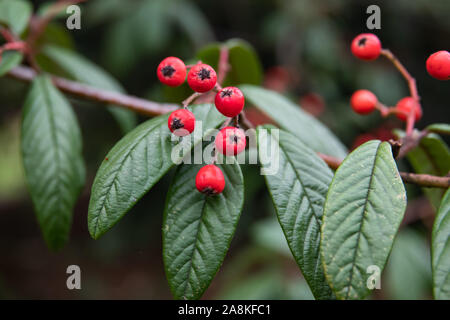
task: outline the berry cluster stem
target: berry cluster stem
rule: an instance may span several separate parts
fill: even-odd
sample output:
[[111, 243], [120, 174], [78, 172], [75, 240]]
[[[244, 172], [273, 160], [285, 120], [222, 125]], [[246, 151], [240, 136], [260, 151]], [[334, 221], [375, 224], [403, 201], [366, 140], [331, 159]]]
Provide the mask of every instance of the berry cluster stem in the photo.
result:
[[[420, 97], [417, 90], [416, 81], [398, 59], [390, 50], [386, 49], [382, 49], [380, 54], [384, 56], [389, 59], [406, 80], [408, 85], [411, 97], [420, 105]], [[406, 135], [409, 136], [412, 134], [414, 127], [415, 122], [414, 109], [412, 108], [407, 117], [406, 130]]]

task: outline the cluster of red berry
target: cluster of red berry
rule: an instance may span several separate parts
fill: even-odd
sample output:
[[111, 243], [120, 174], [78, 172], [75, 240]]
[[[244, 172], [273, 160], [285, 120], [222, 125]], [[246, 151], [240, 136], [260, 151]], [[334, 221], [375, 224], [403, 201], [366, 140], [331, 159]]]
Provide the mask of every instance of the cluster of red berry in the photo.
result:
[[[401, 121], [406, 121], [409, 113], [414, 111], [415, 120], [418, 121], [422, 116], [422, 110], [419, 103], [412, 97], [405, 97], [398, 101], [395, 107], [387, 109], [380, 104], [375, 94], [368, 90], [357, 90], [352, 96], [350, 102], [354, 111], [360, 114], [366, 114], [370, 113], [376, 109], [380, 110], [385, 115], [392, 113], [396, 115]], [[353, 39], [351, 46], [352, 53], [358, 58], [364, 60], [376, 60], [382, 52], [381, 42], [377, 36], [373, 34], [361, 34]], [[433, 77], [440, 80], [450, 80], [450, 53], [447, 51], [439, 51], [430, 55], [426, 62], [426, 68], [429, 74]]]
[[[218, 111], [227, 117], [232, 118], [238, 116], [243, 109], [245, 102], [244, 96], [240, 89], [233, 87], [228, 87], [222, 88], [217, 83], [217, 75], [214, 69], [210, 66], [200, 62], [192, 66], [186, 66], [183, 61], [175, 57], [167, 57], [159, 65], [157, 69], [157, 75], [160, 81], [164, 84], [174, 87], [180, 86], [185, 82], [187, 73], [187, 82], [191, 89], [200, 94], [214, 89], [218, 92], [215, 97], [215, 105]], [[244, 131], [238, 127], [226, 126], [219, 131], [215, 138], [215, 147], [216, 151], [228, 156], [237, 155], [245, 149], [246, 145], [246, 139]], [[212, 163], [201, 168], [197, 174], [196, 179], [196, 186], [199, 191], [208, 195], [213, 195], [221, 193], [225, 187], [225, 180], [221, 169]], [[179, 109], [171, 113], [168, 119], [168, 126], [170, 131], [177, 136], [186, 136], [193, 132], [195, 127], [195, 115], [185, 106], [181, 109]]]

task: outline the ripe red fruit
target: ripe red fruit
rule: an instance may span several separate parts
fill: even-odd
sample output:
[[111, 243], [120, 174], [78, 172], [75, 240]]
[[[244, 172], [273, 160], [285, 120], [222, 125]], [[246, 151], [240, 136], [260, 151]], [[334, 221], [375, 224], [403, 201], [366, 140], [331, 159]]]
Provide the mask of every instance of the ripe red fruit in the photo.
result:
[[370, 113], [375, 109], [376, 105], [378, 102], [377, 98], [373, 93], [368, 90], [362, 89], [364, 90], [358, 90], [354, 92], [351, 98], [350, 102], [353, 109], [356, 113], [362, 114], [366, 114]]
[[186, 67], [183, 61], [178, 58], [174, 57], [167, 57], [160, 63], [157, 69], [157, 75], [159, 79], [162, 83], [172, 87], [177, 87], [184, 83], [186, 76]]
[[212, 164], [210, 164], [203, 167], [198, 171], [195, 182], [197, 190], [207, 195], [215, 195], [220, 193], [224, 190], [225, 186], [225, 181], [224, 176], [220, 168]]
[[439, 51], [431, 55], [430, 55], [426, 62], [426, 67], [429, 74], [433, 77], [440, 80], [450, 80], [450, 53], [447, 51]]
[[194, 114], [190, 111], [186, 109], [180, 109], [173, 111], [170, 115], [168, 119], [168, 126], [171, 132], [178, 136], [185, 136], [189, 134], [194, 130], [195, 126], [195, 118]]
[[236, 155], [240, 153], [245, 149], [246, 145], [246, 139], [245, 134], [243, 130], [235, 127], [226, 127], [221, 129], [217, 135], [215, 139], [215, 145], [218, 151], [227, 156]]
[[228, 117], [234, 117], [238, 115], [242, 110], [244, 106], [245, 102], [244, 96], [240, 89], [233, 87], [225, 87], [219, 91], [216, 95], [215, 100], [215, 105], [219, 112]]
[[409, 113], [413, 108], [415, 115], [415, 120], [418, 121], [422, 116], [422, 111], [420, 105], [411, 97], [406, 97], [404, 98], [403, 98], [399, 101], [398, 102], [396, 106], [397, 110], [401, 111], [400, 113], [396, 113], [396, 115], [400, 120], [405, 121], [406, 121]]
[[376, 59], [380, 55], [381, 49], [381, 43], [379, 39], [376, 35], [368, 33], [363, 33], [354, 38], [351, 45], [351, 50], [354, 55], [358, 58], [364, 60], [372, 60]]
[[210, 66], [206, 64], [197, 64], [191, 68], [188, 74], [187, 80], [189, 85], [194, 91], [202, 93], [206, 92], [212, 89], [215, 85], [217, 81], [217, 76], [215, 70]]

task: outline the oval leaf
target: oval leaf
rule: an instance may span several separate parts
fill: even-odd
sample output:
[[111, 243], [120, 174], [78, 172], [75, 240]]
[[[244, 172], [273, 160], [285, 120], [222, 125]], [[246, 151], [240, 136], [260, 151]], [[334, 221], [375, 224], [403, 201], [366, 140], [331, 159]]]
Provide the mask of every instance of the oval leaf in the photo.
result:
[[[318, 299], [330, 299], [334, 296], [325, 279], [320, 256], [320, 230], [324, 203], [329, 185], [333, 177], [333, 173], [329, 168], [312, 150], [307, 147], [296, 137], [290, 133], [266, 126], [258, 128], [258, 152], [263, 170], [267, 170], [265, 176], [266, 182], [274, 204], [279, 222], [282, 228], [292, 253], [314, 295]], [[278, 151], [272, 148], [271, 144], [278, 144], [279, 148], [278, 158], [274, 153]], [[270, 173], [269, 168], [279, 168]], [[273, 157], [264, 157], [270, 154], [271, 149]], [[277, 130], [277, 134], [272, 130]]]
[[[118, 81], [116, 80], [100, 67], [74, 52], [64, 48], [48, 45], [43, 48], [42, 53], [53, 61], [66, 73], [68, 77], [88, 85], [101, 89], [124, 93], [125, 91]], [[132, 111], [117, 107], [111, 106], [108, 109], [115, 118], [123, 132], [126, 133], [135, 127], [137, 120], [136, 116]]]
[[250, 85], [244, 85], [240, 87], [244, 94], [247, 101], [251, 103], [256, 107], [278, 123], [281, 128], [291, 132], [297, 136], [302, 142], [315, 151], [324, 153], [342, 159], [347, 155], [347, 151], [345, 147], [327, 127], [310, 115], [306, 113], [297, 105], [296, 105], [283, 96], [273, 91]]
[[242, 174], [238, 163], [226, 165], [219, 165], [225, 177], [226, 185], [223, 193], [215, 196], [206, 196], [197, 191], [195, 184], [195, 177], [202, 165], [182, 165], [178, 168], [171, 186], [168, 192], [164, 214], [163, 227], [163, 256], [166, 273], [171, 290], [176, 299], [196, 299], [200, 298], [209, 285], [222, 263], [228, 249], [239, 219], [243, 204], [244, 190]]
[[426, 130], [430, 132], [433, 132], [441, 134], [450, 135], [450, 124], [442, 123], [435, 123], [437, 124], [433, 124], [426, 127]]
[[370, 266], [383, 270], [406, 207], [406, 196], [404, 186], [399, 174], [388, 143], [374, 140], [364, 144], [351, 153], [343, 162], [337, 170], [329, 189], [325, 203], [322, 230], [321, 251], [326, 277], [331, 287], [339, 299], [363, 299], [369, 292], [367, 282], [371, 273], [367, 271]]
[[24, 31], [28, 24], [28, 22], [32, 12], [32, 8], [31, 4], [27, 1], [21, 0], [0, 0], [0, 24], [4, 24], [10, 28], [15, 34], [20, 35]]
[[433, 290], [435, 299], [450, 300], [450, 243], [449, 239], [450, 231], [450, 190], [447, 190], [443, 198], [437, 215], [434, 223], [432, 235], [432, 259], [433, 281]]
[[[172, 135], [167, 126], [168, 115], [163, 115], [144, 122], [119, 141], [108, 154], [99, 169], [93, 184], [88, 215], [88, 224], [90, 233], [93, 238], [97, 239], [122, 218], [128, 211], [174, 164], [171, 157], [173, 148], [177, 145], [171, 140]], [[197, 105], [192, 108], [196, 118], [196, 128], [193, 134], [183, 139], [183, 143], [191, 143], [192, 147], [202, 141], [203, 136], [209, 134], [211, 130], [219, 126], [225, 118], [209, 105]], [[181, 156], [177, 153], [175, 157], [176, 161], [181, 160]], [[200, 122], [204, 127], [202, 133]]]
[[21, 146], [27, 183], [36, 212], [39, 223], [48, 246], [53, 249], [60, 249], [68, 239], [72, 217], [72, 211], [77, 198], [84, 183], [85, 171], [82, 155], [82, 140], [76, 117], [66, 99], [53, 85], [47, 76], [39, 76], [34, 80], [24, 106], [21, 134]]
[[2, 54], [0, 65], [0, 77], [4, 75], [10, 71], [12, 69], [21, 63], [23, 56], [20, 52], [14, 51], [7, 51]]

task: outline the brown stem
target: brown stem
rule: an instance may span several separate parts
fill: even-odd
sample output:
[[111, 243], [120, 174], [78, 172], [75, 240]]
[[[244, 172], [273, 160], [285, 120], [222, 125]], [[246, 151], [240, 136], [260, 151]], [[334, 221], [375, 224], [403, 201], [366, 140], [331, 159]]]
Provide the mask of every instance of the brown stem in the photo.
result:
[[[81, 84], [77, 82], [54, 76], [52, 78], [54, 85], [64, 92], [79, 97], [94, 101], [100, 102], [106, 104], [112, 104], [124, 107], [137, 113], [148, 116], [153, 116], [162, 114], [173, 111], [177, 109], [177, 105], [167, 104], [161, 104], [136, 97], [105, 90], [99, 89], [89, 86]], [[20, 66], [11, 70], [8, 74], [11, 77], [22, 81], [29, 82], [33, 80], [37, 73], [29, 67]]]
[[398, 154], [397, 159], [403, 158], [407, 153], [419, 145], [420, 141], [426, 136], [430, 133], [426, 130], [425, 130], [418, 132], [419, 131], [415, 131], [409, 136], [405, 136], [401, 141], [402, 145]]
[[[401, 177], [405, 183], [415, 184], [424, 187], [429, 187], [442, 188], [446, 189], [450, 187], [450, 177], [442, 177], [425, 174], [419, 174], [403, 172], [399, 172]], [[331, 169], [336, 170], [340, 165], [342, 161], [338, 159], [331, 156], [320, 153], [317, 154], [326, 162]]]
[[[159, 115], [173, 111], [177, 109], [177, 105], [167, 104], [161, 104], [136, 97], [99, 89], [62, 78], [53, 76], [52, 78], [54, 85], [64, 92], [79, 97], [94, 101], [100, 102], [106, 104], [112, 104], [123, 107], [138, 113], [149, 116]], [[440, 177], [422, 174], [414, 174], [401, 172], [400, 174], [405, 182], [412, 183], [425, 187], [431, 187], [448, 188], [450, 185], [450, 176]], [[11, 70], [7, 75], [11, 77], [22, 81], [29, 82], [33, 80], [37, 73], [32, 69], [24, 66], [20, 66]], [[342, 161], [331, 156], [319, 153], [319, 156], [333, 169], [337, 169]], [[241, 120], [243, 124], [250, 128], [254, 128], [253, 124], [245, 117], [245, 113], [241, 112]], [[221, 127], [228, 125], [232, 118], [228, 118]]]
[[182, 102], [182, 106], [183, 108], [187, 108], [194, 100], [203, 94], [203, 93], [196, 92], [194, 93]]
[[444, 188], [446, 189], [450, 187], [450, 177], [442, 177], [425, 174], [419, 174], [403, 172], [400, 172], [400, 176], [401, 176], [404, 182], [419, 185], [423, 187], [427, 187]]
[[[405, 79], [407, 81], [411, 97], [418, 103], [420, 108], [420, 96], [419, 96], [415, 80], [397, 58], [390, 50], [386, 49], [382, 49], [381, 54], [390, 60], [399, 71]], [[415, 118], [414, 108], [411, 109], [407, 117], [406, 131], [406, 135], [409, 136], [412, 134], [414, 128]]]

